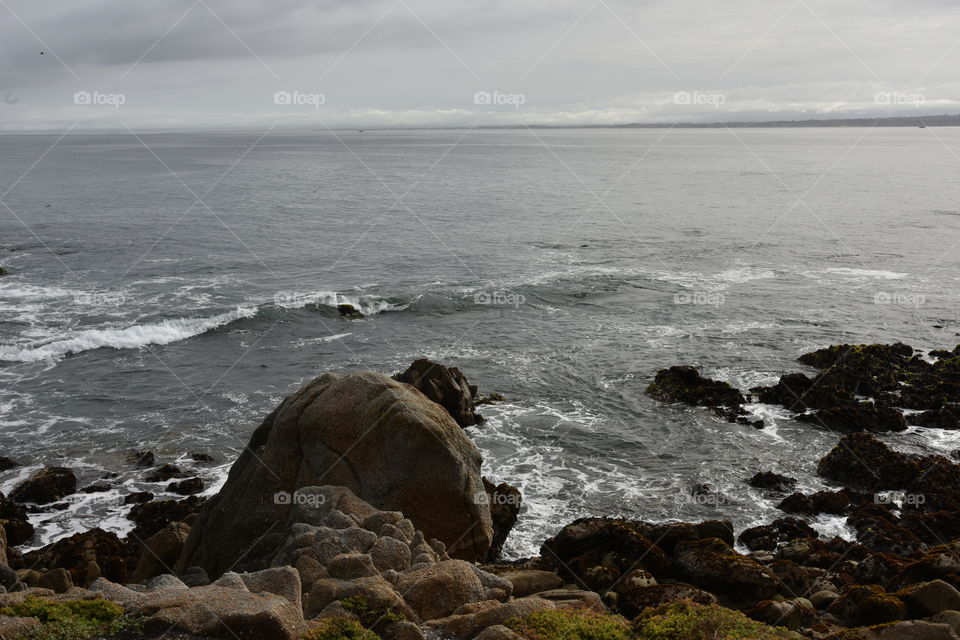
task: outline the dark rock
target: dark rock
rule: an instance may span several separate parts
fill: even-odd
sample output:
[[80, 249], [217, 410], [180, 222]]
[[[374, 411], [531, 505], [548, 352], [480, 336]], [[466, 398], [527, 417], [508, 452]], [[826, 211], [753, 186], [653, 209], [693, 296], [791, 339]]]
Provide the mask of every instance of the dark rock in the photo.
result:
[[953, 430], [960, 429], [960, 406], [956, 403], [947, 403], [936, 409], [927, 411], [917, 414], [913, 414], [909, 416], [908, 421], [911, 425], [948, 430]]
[[0, 471], [5, 471], [21, 466], [18, 462], [8, 457], [4, 456], [0, 456]]
[[903, 555], [912, 553], [925, 546], [916, 536], [913, 532], [899, 525], [899, 519], [884, 506], [875, 504], [860, 506], [847, 520], [848, 524], [857, 530], [857, 541], [875, 551]]
[[485, 405], [483, 404], [492, 405], [507, 401], [507, 398], [501, 394], [497, 393], [490, 393], [476, 398], [474, 404], [477, 405]]
[[670, 570], [670, 562], [664, 550], [652, 542], [646, 534], [651, 530], [648, 524], [637, 521], [601, 518], [583, 518], [565, 526], [557, 535], [545, 541], [541, 548], [541, 556], [546, 564], [553, 569], [565, 580], [585, 585], [592, 590], [603, 592], [616, 582], [624, 573], [637, 569], [645, 569], [655, 576], [667, 575]]
[[761, 550], [773, 551], [779, 545], [797, 539], [815, 539], [820, 535], [804, 521], [794, 518], [780, 518], [769, 524], [750, 528], [743, 531], [739, 537], [739, 541], [753, 551]]
[[853, 627], [886, 623], [904, 619], [907, 613], [906, 607], [902, 601], [896, 597], [887, 593], [883, 588], [877, 585], [868, 585], [864, 586], [852, 586], [844, 590], [838, 599], [829, 606], [828, 612], [834, 615], [847, 625]]
[[788, 513], [812, 516], [816, 513], [811, 499], [804, 494], [797, 492], [787, 497], [778, 504], [776, 508]]
[[200, 452], [195, 452], [190, 454], [192, 459], [197, 462], [206, 463], [210, 463], [215, 462], [214, 457], [206, 453]]
[[167, 486], [167, 490], [170, 492], [182, 495], [192, 495], [200, 493], [204, 490], [204, 484], [201, 478], [196, 477], [171, 483]]
[[139, 504], [152, 501], [154, 498], [154, 494], [150, 492], [134, 492], [124, 497], [124, 504]]
[[447, 411], [462, 428], [478, 424], [473, 398], [475, 394], [464, 375], [455, 367], [448, 367], [425, 358], [417, 360], [404, 372], [393, 377], [397, 380], [413, 386], [431, 400], [444, 407]]
[[36, 472], [15, 487], [9, 497], [16, 502], [27, 502], [41, 504], [48, 504], [66, 496], [75, 493], [77, 488], [77, 479], [72, 470], [64, 467], [47, 467]]
[[131, 577], [131, 581], [141, 583], [156, 576], [167, 573], [180, 557], [184, 543], [190, 531], [190, 527], [182, 522], [171, 522], [160, 531], [146, 540], [135, 569]]
[[663, 402], [680, 402], [700, 406], [738, 407], [746, 401], [740, 392], [725, 382], [703, 378], [695, 368], [690, 366], [674, 366], [660, 371], [656, 374], [654, 382], [647, 387], [646, 391], [652, 397]]
[[157, 468], [145, 478], [146, 482], [165, 482], [174, 478], [182, 478], [186, 477], [186, 474], [176, 466], [169, 464], [164, 464]]
[[750, 603], [772, 598], [780, 590], [781, 584], [771, 571], [752, 558], [738, 554], [724, 541], [714, 538], [682, 542], [675, 548], [673, 563], [675, 570], [696, 586], [709, 590], [723, 602], [732, 603]]
[[756, 488], [766, 489], [779, 492], [785, 492], [791, 490], [796, 484], [796, 479], [792, 478], [769, 471], [756, 473], [749, 481], [749, 485]]
[[851, 433], [842, 437], [839, 442], [818, 464], [817, 473], [826, 478], [857, 488], [868, 490], [894, 489], [905, 488], [912, 485], [919, 475], [918, 465], [903, 454], [895, 452], [871, 435], [866, 433]]
[[493, 529], [493, 537], [491, 545], [486, 557], [486, 562], [494, 562], [498, 560], [507, 537], [517, 521], [522, 499], [519, 489], [506, 483], [502, 483], [496, 486], [485, 478], [481, 478], [490, 507], [490, 511]]
[[880, 433], [890, 431], [898, 432], [906, 430], [907, 426], [905, 418], [901, 412], [890, 407], [878, 406], [868, 403], [851, 406], [835, 407], [797, 416], [797, 421], [810, 423], [839, 433], [858, 432]]
[[337, 309], [341, 317], [349, 319], [359, 319], [364, 317], [363, 313], [350, 304], [338, 304]]
[[180, 501], [170, 500], [155, 501], [138, 504], [132, 508], [128, 516], [128, 518], [137, 524], [130, 536], [137, 542], [142, 543], [164, 528], [169, 522], [182, 522], [188, 519], [191, 514], [195, 513], [202, 503], [198, 497], [192, 496]]
[[143, 467], [152, 467], [155, 463], [155, 454], [151, 451], [139, 451], [130, 453], [127, 457], [128, 462]]
[[136, 560], [132, 555], [131, 549], [113, 533], [98, 528], [83, 533], [79, 533], [23, 555], [22, 559], [23, 565], [27, 567], [47, 569], [67, 569], [75, 586], [87, 587], [101, 575], [114, 582], [125, 582]]
[[757, 395], [760, 402], [781, 405], [795, 412], [803, 412], [813, 409], [823, 409], [854, 404], [856, 400], [853, 394], [837, 385], [838, 380], [831, 376], [822, 374], [813, 379], [808, 378], [803, 372], [783, 375], [774, 387], [758, 387], [750, 390]]
[[93, 493], [99, 493], [106, 492], [111, 490], [111, 486], [103, 483], [95, 483], [84, 488], [79, 492], [88, 494]]

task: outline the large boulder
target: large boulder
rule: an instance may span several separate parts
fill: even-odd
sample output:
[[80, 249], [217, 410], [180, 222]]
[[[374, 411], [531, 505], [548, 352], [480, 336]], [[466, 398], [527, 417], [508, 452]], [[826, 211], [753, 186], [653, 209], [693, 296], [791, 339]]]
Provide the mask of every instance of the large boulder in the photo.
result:
[[403, 512], [425, 536], [443, 541], [452, 557], [473, 561], [485, 558], [493, 537], [490, 512], [480, 474], [481, 458], [476, 447], [445, 410], [412, 387], [375, 372], [360, 372], [347, 375], [324, 374], [284, 400], [262, 423], [232, 468], [220, 493], [206, 502], [193, 526], [178, 567], [201, 566], [214, 578], [251, 553], [263, 556], [287, 534], [278, 524], [285, 522], [301, 500], [298, 488], [324, 484], [345, 487], [377, 509]]
[[482, 418], [475, 412], [474, 399], [476, 388], [471, 386], [460, 370], [455, 367], [448, 367], [425, 358], [417, 359], [406, 371], [394, 376], [396, 380], [411, 385], [430, 399], [443, 407], [461, 427], [468, 427], [482, 422]]
[[462, 605], [483, 600], [484, 586], [470, 564], [459, 560], [451, 560], [408, 571], [402, 574], [397, 584], [397, 590], [408, 604], [414, 608], [423, 620], [430, 620], [449, 616]]

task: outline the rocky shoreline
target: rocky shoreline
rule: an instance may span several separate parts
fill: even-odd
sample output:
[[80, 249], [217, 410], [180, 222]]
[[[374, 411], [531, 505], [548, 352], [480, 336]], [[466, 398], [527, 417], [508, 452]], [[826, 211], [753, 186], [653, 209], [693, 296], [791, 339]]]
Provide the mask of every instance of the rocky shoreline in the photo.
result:
[[[794, 492], [796, 481], [763, 468], [745, 479], [785, 514], [771, 523], [736, 532], [729, 521], [659, 523], [613, 518], [584, 518], [571, 523], [543, 544], [538, 557], [507, 563], [498, 558], [523, 500], [517, 488], [481, 477], [481, 455], [462, 428], [483, 423], [476, 389], [458, 369], [421, 359], [393, 378], [375, 372], [321, 375], [284, 400], [255, 431], [218, 494], [204, 501], [202, 483], [170, 465], [158, 465], [152, 452], [135, 452], [130, 461], [185, 498], [155, 501], [150, 493], [126, 495], [135, 529], [126, 539], [97, 528], [25, 553], [17, 549], [34, 536], [28, 513], [56, 509], [73, 493], [110, 490], [103, 482], [81, 489], [69, 467], [49, 467], [35, 473], [0, 500], [0, 638], [242, 638], [528, 640], [634, 640], [678, 638], [960, 639], [960, 465], [947, 457], [909, 455], [892, 450], [877, 436], [914, 427], [960, 429], [960, 348], [920, 355], [907, 345], [836, 345], [799, 358], [813, 373], [787, 373], [773, 386], [742, 390], [702, 376], [694, 367], [678, 366], [658, 372], [646, 391], [657, 400], [703, 407], [730, 422], [760, 429], [766, 426], [745, 408], [752, 401], [781, 405], [810, 427], [837, 433], [838, 445], [818, 462], [817, 473], [837, 489], [809, 494]], [[845, 517], [857, 540], [824, 539], [803, 519], [819, 514]], [[10, 469], [17, 462], [0, 457], [0, 467]]]

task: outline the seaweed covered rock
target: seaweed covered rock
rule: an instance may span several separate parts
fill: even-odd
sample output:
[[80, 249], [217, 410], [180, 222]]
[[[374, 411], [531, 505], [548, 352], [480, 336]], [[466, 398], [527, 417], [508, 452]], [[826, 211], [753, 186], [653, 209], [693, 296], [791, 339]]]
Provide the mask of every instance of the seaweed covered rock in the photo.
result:
[[757, 488], [766, 489], [778, 492], [785, 492], [791, 490], [796, 484], [796, 479], [769, 471], [757, 472], [748, 482], [750, 486]]
[[761, 525], [746, 529], [739, 535], [739, 541], [753, 551], [763, 550], [772, 551], [782, 544], [799, 539], [815, 539], [819, 536], [818, 532], [811, 527], [803, 520], [788, 517], [778, 519], [767, 525]]
[[792, 373], [781, 376], [777, 384], [771, 387], [757, 387], [750, 390], [757, 395], [760, 402], [781, 405], [794, 412], [804, 412], [811, 409], [821, 409], [856, 404], [856, 397], [837, 383], [841, 382], [829, 375], [821, 374], [812, 379], [802, 373]]
[[818, 464], [817, 473], [824, 477], [852, 487], [867, 490], [896, 489], [911, 486], [919, 476], [919, 465], [905, 455], [894, 451], [870, 434], [864, 433], [851, 433], [842, 437], [839, 442]]
[[28, 478], [16, 486], [10, 493], [10, 498], [16, 502], [22, 502], [42, 504], [48, 504], [66, 496], [75, 493], [77, 489], [77, 478], [71, 469], [63, 467], [46, 467], [34, 473]]
[[646, 392], [652, 397], [663, 402], [680, 402], [699, 406], [722, 407], [738, 407], [746, 401], [741, 393], [726, 382], [709, 379], [701, 376], [696, 368], [689, 366], [674, 366], [660, 371], [656, 374], [654, 381], [647, 387]]
[[858, 432], [880, 433], [889, 431], [897, 432], [906, 430], [907, 426], [906, 420], [901, 412], [891, 407], [877, 406], [871, 403], [863, 403], [850, 406], [833, 407], [795, 417], [798, 421], [810, 423], [839, 433]]
[[74, 584], [85, 588], [98, 578], [102, 576], [116, 582], [125, 582], [132, 573], [136, 561], [131, 548], [114, 533], [97, 528], [59, 540], [44, 547], [23, 555], [20, 562], [22, 567], [49, 570], [61, 568], [68, 571]]
[[236, 462], [220, 492], [206, 502], [195, 520], [181, 560], [182, 567], [201, 566], [214, 578], [241, 559], [252, 568], [260, 568], [282, 543], [300, 500], [299, 489], [319, 484], [342, 486], [377, 509], [401, 512], [429, 537], [444, 541], [452, 558], [483, 560], [494, 538], [490, 512], [480, 474], [481, 454], [446, 410], [409, 385], [374, 372], [359, 372], [346, 375], [328, 373], [314, 380], [283, 401], [261, 424]]
[[906, 605], [898, 598], [889, 594], [881, 587], [877, 585], [855, 585], [846, 589], [841, 593], [839, 598], [830, 605], [828, 612], [834, 615], [850, 627], [856, 627], [891, 622], [904, 619], [907, 614]]
[[755, 602], [772, 598], [781, 589], [781, 583], [771, 571], [752, 558], [741, 555], [720, 539], [713, 538], [704, 540], [681, 542], [675, 549], [673, 562], [675, 570], [693, 584], [714, 593], [723, 602]]
[[616, 582], [625, 573], [638, 568], [646, 569], [655, 576], [666, 575], [670, 569], [670, 562], [666, 553], [647, 536], [651, 527], [643, 522], [617, 519], [597, 518], [584, 518], [567, 525], [555, 536], [545, 541], [541, 548], [541, 558], [566, 580], [583, 583], [590, 589], [604, 591]]

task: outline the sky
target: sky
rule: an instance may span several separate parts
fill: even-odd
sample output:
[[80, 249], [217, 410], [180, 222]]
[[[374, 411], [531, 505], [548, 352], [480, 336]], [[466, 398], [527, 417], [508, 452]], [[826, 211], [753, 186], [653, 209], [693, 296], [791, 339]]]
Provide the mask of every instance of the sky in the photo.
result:
[[340, 128], [524, 125], [588, 125], [765, 120], [960, 113], [960, 3], [955, 0], [631, 0], [473, 0], [159, 0], [0, 0], [0, 131], [303, 127]]

